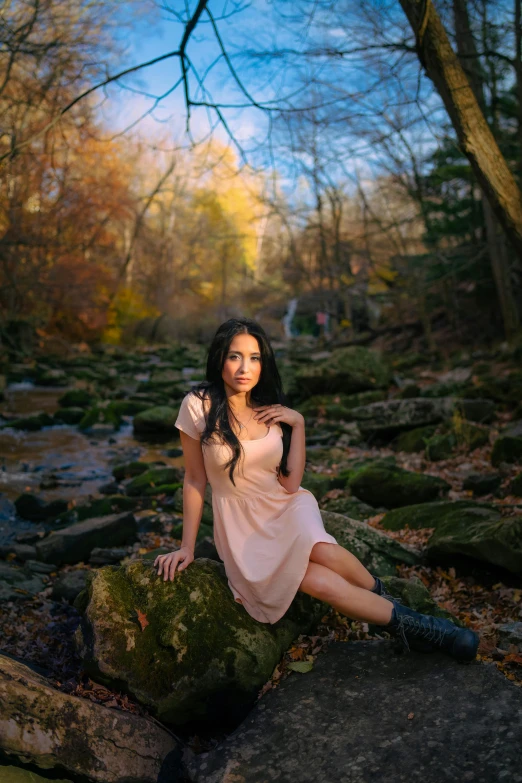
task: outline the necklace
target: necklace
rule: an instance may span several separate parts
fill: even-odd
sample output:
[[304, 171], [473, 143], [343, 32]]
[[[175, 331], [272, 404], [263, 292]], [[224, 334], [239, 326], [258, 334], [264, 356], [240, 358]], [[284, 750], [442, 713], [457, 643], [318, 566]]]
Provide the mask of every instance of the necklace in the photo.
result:
[[252, 408], [252, 411], [249, 418], [245, 424], [238, 420], [240, 427], [241, 428], [245, 428], [246, 430], [246, 426], [250, 421], [252, 417], [254, 412], [254, 408]]

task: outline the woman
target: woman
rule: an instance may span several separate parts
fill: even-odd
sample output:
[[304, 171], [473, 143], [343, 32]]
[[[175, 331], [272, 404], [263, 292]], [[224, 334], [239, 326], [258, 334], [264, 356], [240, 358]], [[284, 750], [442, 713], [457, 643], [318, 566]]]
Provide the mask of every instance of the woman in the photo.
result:
[[185, 459], [183, 494], [183, 535], [180, 549], [157, 557], [154, 564], [165, 579], [173, 580], [176, 570], [181, 571], [193, 561], [196, 538], [201, 518], [207, 481], [211, 483], [215, 547], [224, 564], [230, 588], [235, 598], [257, 621], [275, 623], [284, 615], [299, 590], [326, 602], [352, 619], [370, 622], [401, 638], [406, 647], [429, 651], [439, 648], [461, 660], [472, 660], [476, 655], [479, 638], [474, 631], [457, 627], [451, 622], [415, 612], [388, 595], [378, 577], [374, 577], [355, 556], [337, 543], [336, 539], [325, 531], [316, 498], [300, 485], [305, 465], [305, 424], [302, 414], [286, 406], [273, 350], [261, 325], [249, 318], [233, 318], [220, 325], [209, 349], [205, 380], [183, 398], [176, 422]]

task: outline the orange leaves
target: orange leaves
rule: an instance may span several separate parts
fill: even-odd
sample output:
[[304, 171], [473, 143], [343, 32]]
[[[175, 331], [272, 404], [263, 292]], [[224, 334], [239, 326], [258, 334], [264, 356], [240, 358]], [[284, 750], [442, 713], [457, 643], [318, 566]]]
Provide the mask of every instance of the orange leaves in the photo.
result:
[[139, 609], [135, 609], [140, 626], [142, 631], [150, 624], [145, 613], [141, 612]]

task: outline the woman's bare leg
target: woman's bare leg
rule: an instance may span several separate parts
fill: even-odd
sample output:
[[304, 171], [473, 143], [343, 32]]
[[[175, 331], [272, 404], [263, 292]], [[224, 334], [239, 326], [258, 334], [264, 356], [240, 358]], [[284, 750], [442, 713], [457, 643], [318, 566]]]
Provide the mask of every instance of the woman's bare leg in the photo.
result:
[[352, 619], [364, 621], [381, 625], [385, 625], [390, 621], [394, 605], [388, 600], [366, 589], [353, 585], [342, 576], [329, 568], [316, 562], [310, 561], [304, 578], [299, 586], [299, 590], [332, 605], [336, 610]]
[[359, 561], [357, 557], [340, 545], [326, 542], [318, 542], [313, 546], [310, 556], [310, 561], [320, 564], [334, 571], [355, 586], [371, 591], [375, 584], [374, 578], [364, 565]]

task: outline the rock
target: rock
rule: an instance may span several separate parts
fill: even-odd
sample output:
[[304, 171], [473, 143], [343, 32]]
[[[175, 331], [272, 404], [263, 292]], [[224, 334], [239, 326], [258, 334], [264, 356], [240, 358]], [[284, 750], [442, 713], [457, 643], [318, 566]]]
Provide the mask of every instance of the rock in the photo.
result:
[[133, 424], [134, 432], [141, 435], [170, 436], [176, 435], [178, 431], [175, 426], [178, 413], [178, 409], [168, 406], [157, 406], [144, 411], [138, 414], [134, 417]]
[[95, 566], [103, 566], [118, 563], [129, 555], [129, 550], [126, 548], [105, 548], [95, 547], [91, 552], [89, 560], [89, 564]]
[[519, 473], [511, 482], [509, 488], [509, 492], [515, 496], [522, 497], [522, 473]]
[[96, 571], [86, 590], [78, 596], [74, 606], [84, 615], [75, 634], [75, 641], [85, 669], [95, 681], [122, 688], [150, 710], [164, 724], [183, 724], [194, 719], [224, 720], [241, 718], [255, 701], [259, 690], [271, 675], [282, 654], [300, 633], [310, 633], [328, 606], [299, 591], [286, 614], [275, 624], [256, 622], [232, 596], [223, 564], [200, 557], [169, 581], [159, 576], [150, 562], [134, 561], [119, 567], [109, 566]]
[[[325, 511], [329, 511], [341, 514], [360, 521], [367, 519], [379, 512], [371, 506], [353, 497], [340, 497], [327, 499], [322, 502], [321, 506]], [[382, 509], [384, 512], [386, 509]]]
[[280, 783], [330, 783], [334, 781], [353, 783], [423, 781], [427, 783], [453, 783], [457, 781], [521, 781], [520, 754], [522, 735], [522, 712], [520, 708], [520, 689], [506, 679], [493, 664], [476, 663], [461, 665], [442, 653], [396, 655], [388, 641], [357, 641], [353, 642], [330, 642], [327, 652], [318, 656], [311, 671], [305, 674], [293, 673], [262, 697], [240, 726], [213, 750], [191, 756], [187, 761], [189, 780], [193, 783], [258, 783], [271, 780]]
[[148, 470], [132, 479], [125, 487], [125, 494], [132, 497], [149, 494], [148, 490], [157, 488], [162, 485], [171, 484], [178, 484], [183, 482], [184, 472], [184, 468], [168, 467], [156, 467]]
[[44, 589], [44, 583], [41, 577], [32, 573], [27, 567], [18, 567], [0, 560], [0, 602], [27, 598], [35, 595]]
[[130, 712], [105, 707], [83, 698], [69, 695], [50, 686], [49, 681], [21, 663], [0, 654], [0, 701], [2, 708], [0, 719], [0, 748], [21, 762], [49, 769], [54, 767], [93, 783], [127, 783], [130, 779], [144, 783], [157, 783], [160, 772], [170, 771], [172, 780], [181, 780], [182, 758], [182, 744], [156, 723]]
[[78, 407], [68, 407], [66, 408], [62, 408], [55, 412], [53, 416], [53, 424], [57, 424], [78, 425], [82, 420], [85, 413], [83, 409]]
[[63, 408], [85, 409], [91, 407], [95, 401], [95, 396], [85, 389], [72, 389], [68, 391], [58, 399], [58, 404]]
[[[4, 783], [48, 783], [49, 779], [48, 777], [43, 777], [33, 771], [29, 771], [28, 769], [11, 765], [3, 765], [0, 761], [0, 780]], [[53, 783], [73, 783], [70, 779], [60, 778], [53, 778]]]
[[436, 425], [417, 427], [413, 429], [402, 432], [393, 440], [391, 446], [398, 451], [403, 451], [409, 453], [421, 452], [425, 450], [427, 440], [435, 433]]
[[55, 368], [50, 369], [46, 369], [38, 373], [35, 378], [34, 381], [36, 385], [47, 386], [65, 386], [69, 385], [69, 380], [66, 373], [63, 369]]
[[395, 466], [371, 465], [357, 473], [355, 477], [348, 482], [350, 489], [357, 498], [371, 505], [393, 508], [432, 501], [449, 491], [450, 485], [443, 479], [426, 474], [411, 472]]
[[514, 622], [501, 625], [498, 629], [498, 648], [507, 649], [510, 645], [514, 645], [518, 648], [518, 652], [522, 652], [522, 622]]
[[57, 516], [67, 510], [68, 504], [66, 500], [58, 499], [47, 503], [41, 498], [31, 493], [22, 493], [15, 501], [15, 505], [16, 511], [20, 517], [34, 522], [43, 521]]
[[[212, 493], [210, 484], [208, 484], [205, 490], [203, 511], [201, 521], [200, 529], [198, 532], [198, 540], [202, 525], [203, 526], [208, 526], [212, 527], [213, 523]], [[183, 490], [180, 486], [176, 491], [173, 497], [173, 509], [182, 515], [183, 510]]]
[[125, 479], [134, 477], [143, 474], [152, 467], [151, 463], [139, 461], [134, 461], [129, 463], [125, 463], [115, 466], [112, 471], [114, 478], [119, 482]]
[[336, 488], [343, 488], [345, 483], [344, 479], [327, 474], [304, 472], [301, 482], [301, 486], [313, 493], [316, 499], [320, 500], [325, 493], [331, 489]]
[[322, 361], [307, 364], [303, 367], [298, 368], [295, 375], [296, 382], [306, 397], [317, 394], [340, 392], [347, 394], [386, 388], [391, 380], [391, 374], [389, 368], [377, 352], [358, 346], [352, 346], [334, 350], [329, 358]]
[[20, 560], [25, 561], [35, 559], [37, 555], [37, 551], [35, 545], [23, 544], [15, 544], [11, 546], [11, 550], [16, 556]]
[[458, 554], [504, 568], [515, 573], [522, 572], [522, 513], [514, 511], [511, 516], [502, 516], [495, 505], [464, 500], [457, 501], [443, 501], [419, 504], [390, 511], [380, 522], [385, 529], [397, 530], [407, 526], [412, 529], [427, 528], [435, 528], [427, 544], [427, 556], [435, 560]]
[[64, 599], [70, 603], [74, 601], [78, 595], [85, 588], [89, 578], [92, 573], [91, 569], [79, 568], [61, 574], [53, 584], [51, 596], [53, 600], [58, 601]]
[[463, 490], [468, 490], [472, 491], [474, 495], [479, 496], [496, 493], [500, 486], [503, 479], [497, 474], [472, 474], [467, 476], [462, 485]]
[[19, 430], [32, 431], [38, 431], [45, 427], [53, 425], [53, 419], [48, 413], [42, 413], [31, 416], [23, 417], [9, 420], [8, 422], [0, 426], [0, 429], [10, 428]]
[[79, 431], [95, 431], [96, 425], [100, 425], [105, 428], [111, 428], [116, 431], [120, 428], [122, 421], [121, 415], [109, 404], [98, 404], [85, 411], [83, 417], [78, 425]]
[[133, 513], [126, 512], [119, 514], [113, 514], [96, 518], [91, 518], [77, 523], [57, 531], [53, 531], [45, 538], [36, 544], [38, 559], [60, 565], [67, 563], [74, 564], [81, 562], [87, 562], [93, 549], [101, 543], [114, 546], [134, 543], [137, 535], [137, 524]]
[[493, 446], [491, 457], [491, 462], [494, 467], [498, 467], [503, 463], [522, 463], [522, 437], [501, 435], [496, 440]]
[[401, 564], [415, 565], [422, 561], [422, 554], [413, 547], [401, 544], [384, 533], [364, 523], [346, 516], [328, 511], [320, 510], [321, 515], [326, 531], [335, 537], [339, 544], [351, 552], [373, 573], [385, 576], [396, 576], [396, 565]]
[[429, 591], [418, 577], [412, 577], [409, 579], [405, 579], [394, 576], [383, 576], [382, 580], [389, 593], [401, 603], [421, 613], [452, 620], [455, 623], [461, 626], [464, 626], [457, 618], [437, 604], [431, 596]]
[[304, 417], [316, 418], [320, 416], [330, 419], [338, 420], [343, 419], [347, 421], [351, 421], [351, 410], [355, 407], [385, 399], [386, 392], [382, 390], [375, 390], [373, 391], [361, 392], [357, 394], [320, 394], [311, 396], [303, 402], [299, 404], [298, 409]]
[[408, 399], [396, 399], [377, 402], [352, 410], [352, 417], [358, 424], [363, 437], [378, 437], [390, 439], [396, 436], [402, 431], [436, 424], [451, 419], [456, 410], [462, 417], [472, 421], [490, 421], [494, 412], [494, 404], [487, 400], [467, 400], [450, 397], [429, 399], [420, 397]]
[[93, 501], [79, 505], [60, 514], [55, 518], [52, 525], [52, 529], [59, 529], [85, 520], [91, 518], [110, 515], [119, 512], [134, 510], [138, 504], [138, 500], [119, 494], [114, 494], [106, 497], [97, 499]]

